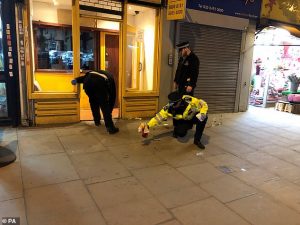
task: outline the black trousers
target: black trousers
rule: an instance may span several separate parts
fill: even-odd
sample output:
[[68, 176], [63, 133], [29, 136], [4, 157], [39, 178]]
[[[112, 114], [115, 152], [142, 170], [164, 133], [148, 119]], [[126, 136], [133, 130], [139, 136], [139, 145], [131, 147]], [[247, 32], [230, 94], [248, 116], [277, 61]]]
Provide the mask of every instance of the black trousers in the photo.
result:
[[109, 103], [108, 99], [103, 99], [103, 97], [91, 96], [89, 96], [89, 101], [93, 116], [95, 124], [99, 124], [101, 119], [100, 109], [100, 107], [103, 114], [104, 119], [106, 128], [110, 128], [114, 126], [112, 119], [112, 108], [110, 104]]
[[173, 119], [174, 131], [175, 134], [181, 137], [185, 136], [190, 128], [191, 130], [194, 124], [196, 124], [196, 131], [194, 135], [194, 140], [196, 141], [200, 141], [203, 134], [204, 129], [208, 119], [208, 117], [206, 117], [204, 121], [200, 121], [195, 115], [192, 119], [193, 120], [177, 120]]

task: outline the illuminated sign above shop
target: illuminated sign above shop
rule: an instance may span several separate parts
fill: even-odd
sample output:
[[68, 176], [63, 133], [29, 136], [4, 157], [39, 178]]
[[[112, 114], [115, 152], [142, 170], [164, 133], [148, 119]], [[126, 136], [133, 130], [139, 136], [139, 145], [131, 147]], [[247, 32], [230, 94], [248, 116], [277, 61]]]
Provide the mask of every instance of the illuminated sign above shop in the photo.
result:
[[261, 13], [261, 17], [283, 22], [294, 24], [300, 24], [300, 3], [299, 1], [289, 0], [263, 0]]
[[187, 8], [192, 9], [204, 11], [231, 16], [238, 17], [253, 19], [255, 19], [259, 18], [261, 6], [261, 0], [207, 0], [188, 0], [187, 3]]
[[170, 0], [168, 1], [167, 12], [167, 20], [177, 20], [184, 19], [185, 17], [186, 5], [186, 1], [184, 0]]

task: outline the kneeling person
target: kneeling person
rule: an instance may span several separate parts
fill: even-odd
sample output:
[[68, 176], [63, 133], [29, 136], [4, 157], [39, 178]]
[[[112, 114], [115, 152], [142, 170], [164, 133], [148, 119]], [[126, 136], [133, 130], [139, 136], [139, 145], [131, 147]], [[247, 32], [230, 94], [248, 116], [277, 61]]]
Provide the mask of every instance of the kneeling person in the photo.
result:
[[186, 135], [189, 129], [192, 129], [193, 125], [196, 124], [196, 131], [194, 135], [194, 144], [200, 148], [205, 150], [205, 146], [201, 143], [201, 139], [208, 117], [207, 118], [208, 105], [204, 100], [200, 99], [187, 95], [183, 95], [178, 92], [173, 92], [168, 95], [169, 103], [146, 124], [142, 123], [139, 128], [139, 132], [143, 132], [143, 137], [146, 137], [145, 133], [149, 132], [149, 128], [156, 126], [169, 117], [173, 117], [173, 123], [174, 127], [173, 136], [176, 137], [182, 137]]

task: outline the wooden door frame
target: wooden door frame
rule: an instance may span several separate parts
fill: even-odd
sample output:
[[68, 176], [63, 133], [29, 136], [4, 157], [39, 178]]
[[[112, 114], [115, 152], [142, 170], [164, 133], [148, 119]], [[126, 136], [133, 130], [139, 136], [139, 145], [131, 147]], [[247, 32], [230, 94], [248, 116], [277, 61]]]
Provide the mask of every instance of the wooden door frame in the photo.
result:
[[121, 117], [122, 97], [121, 92], [122, 94], [122, 82], [121, 84], [122, 79], [121, 74], [122, 76], [122, 72], [120, 72], [122, 69], [122, 62], [119, 60], [122, 59], [122, 47], [121, 32], [121, 28], [118, 32], [102, 31], [98, 32], [100, 33], [100, 44], [99, 48], [100, 54], [100, 58], [99, 63], [100, 63], [99, 67], [101, 70], [105, 70], [105, 58], [106, 54], [105, 43], [105, 35], [112, 35], [119, 36], [119, 47], [118, 51], [119, 57], [118, 79], [118, 83], [116, 84], [118, 92], [118, 103], [119, 113], [118, 117]]

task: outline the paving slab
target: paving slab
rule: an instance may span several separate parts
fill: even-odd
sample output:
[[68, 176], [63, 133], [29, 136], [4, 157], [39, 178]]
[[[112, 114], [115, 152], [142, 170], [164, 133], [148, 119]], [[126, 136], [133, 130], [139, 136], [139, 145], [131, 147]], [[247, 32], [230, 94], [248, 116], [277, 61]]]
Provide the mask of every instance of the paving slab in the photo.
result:
[[248, 196], [253, 195], [257, 193], [256, 189], [250, 186], [231, 176], [227, 175], [228, 176], [223, 176], [212, 181], [200, 184], [201, 187], [220, 201], [224, 203], [226, 203], [239, 199], [244, 198]]
[[77, 174], [66, 153], [57, 153], [59, 154], [40, 155], [29, 157], [23, 157], [21, 166], [22, 170], [22, 175], [25, 189], [30, 188], [46, 185], [58, 183], [75, 180], [79, 179], [79, 176]]
[[172, 208], [172, 212], [177, 219], [183, 224], [188, 225], [234, 225], [232, 224], [239, 225], [251, 225], [247, 222], [237, 214], [232, 211], [225, 206], [221, 203], [213, 198], [209, 198], [204, 200], [195, 202], [191, 204], [173, 209]]
[[235, 201], [228, 204], [229, 207], [252, 224], [259, 225], [300, 225], [300, 214], [284, 205], [272, 200], [264, 195], [253, 195], [236, 201]]
[[23, 187], [21, 173], [20, 162], [16, 162], [0, 169], [0, 202], [6, 200], [15, 199], [23, 197]]
[[172, 215], [163, 207], [159, 201], [155, 199], [151, 193], [142, 185], [140, 184], [138, 180], [132, 177], [128, 177], [100, 183], [94, 184], [88, 186], [91, 194], [93, 198], [103, 214], [108, 224], [123, 225], [131, 225], [156, 224], [171, 219]]
[[25, 191], [25, 195], [27, 210], [28, 224], [33, 225], [62, 225], [71, 224], [107, 225], [100, 212], [85, 187], [81, 181], [73, 181], [64, 183], [30, 189]]
[[108, 151], [100, 151], [102, 152], [97, 152], [71, 155], [70, 157], [73, 164], [81, 179], [87, 184], [96, 183], [123, 177], [132, 176], [127, 169]]

